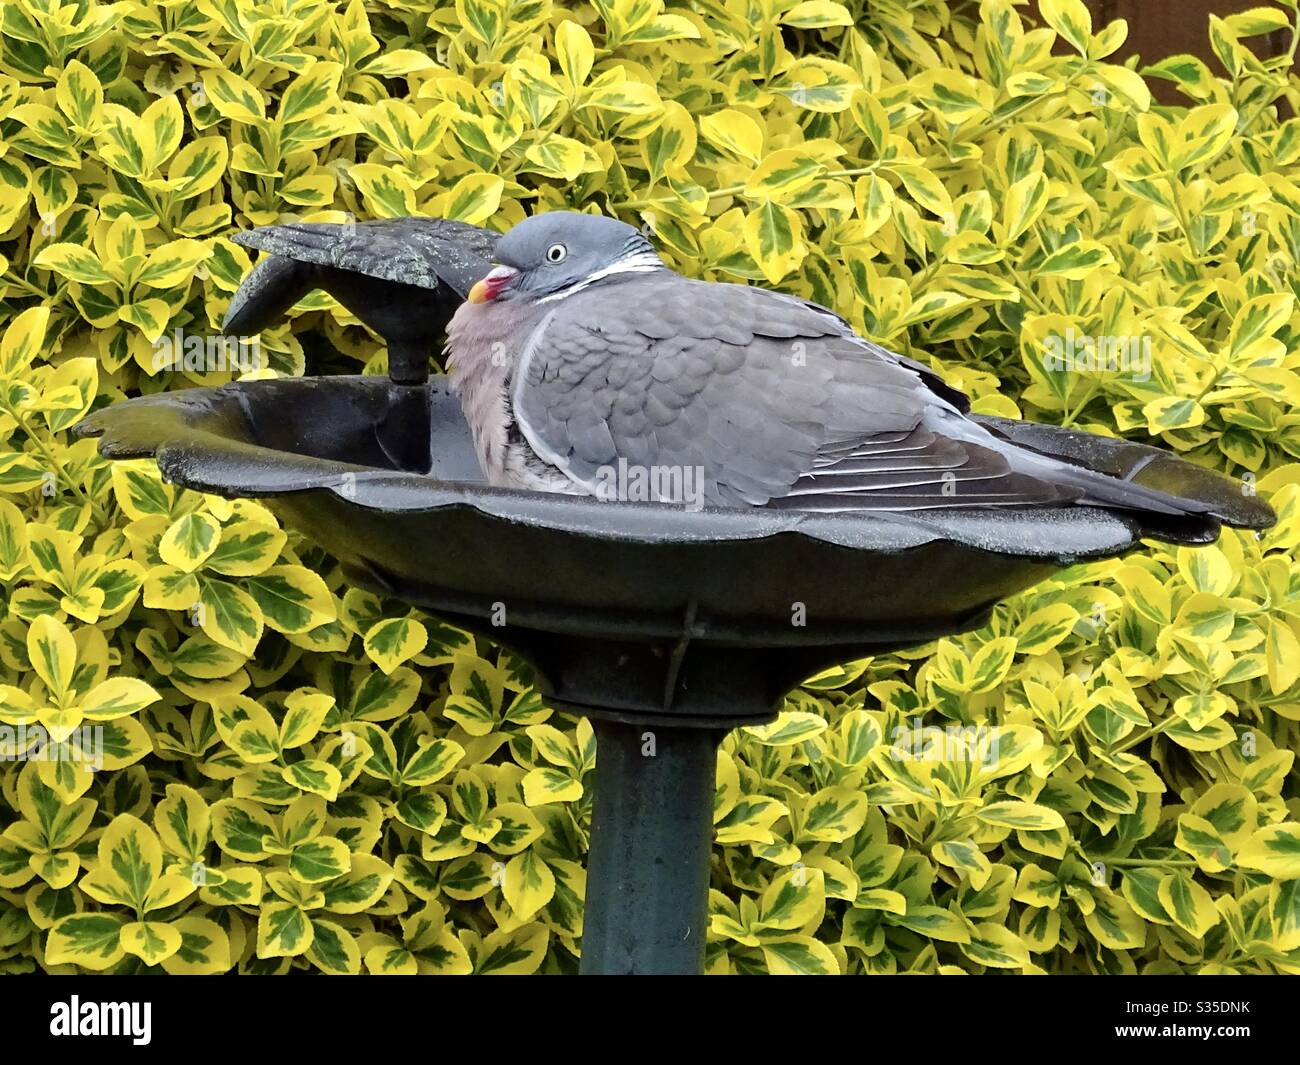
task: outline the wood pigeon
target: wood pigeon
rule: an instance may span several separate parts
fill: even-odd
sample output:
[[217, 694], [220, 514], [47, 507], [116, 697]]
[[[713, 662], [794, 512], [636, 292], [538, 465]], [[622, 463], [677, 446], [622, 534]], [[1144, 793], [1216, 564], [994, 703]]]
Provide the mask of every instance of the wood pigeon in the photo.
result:
[[1098, 505], [1138, 516], [1148, 536], [1190, 542], [1211, 538], [1220, 523], [1259, 529], [1274, 523], [1273, 511], [1238, 482], [1153, 447], [1040, 424], [970, 414], [967, 398], [925, 366], [856, 335], [845, 319], [811, 301], [761, 288], [690, 280], [668, 269], [639, 230], [611, 218], [554, 211], [525, 220], [503, 237], [479, 227], [441, 219], [401, 218], [344, 225], [293, 223], [237, 234], [236, 242], [268, 252], [233, 297], [223, 328], [230, 335], [250, 334], [275, 323], [306, 292], [323, 287], [388, 342], [391, 374], [400, 383], [419, 384], [445, 331], [451, 384], [460, 399], [486, 476], [493, 485], [616, 498], [637, 473], [668, 502], [690, 482], [702, 503], [828, 511], [916, 511], [941, 507]]
[[[923, 365], [862, 338], [839, 315], [810, 301], [762, 288], [691, 280], [666, 267], [642, 232], [613, 218], [555, 211], [524, 220], [496, 242], [495, 267], [473, 287], [448, 327], [448, 364], [489, 482], [502, 486], [605, 496], [642, 472], [641, 483], [675, 490], [695, 477], [705, 504], [827, 511], [910, 511], [936, 507], [1088, 505], [1140, 513], [1154, 532], [1227, 524], [1259, 528], [1273, 523], [1272, 510], [1233, 480], [1158, 450], [1081, 433], [1001, 419], [971, 419], [967, 398]], [[1137, 483], [1129, 478], [1148, 466], [1154, 474]]]
[[402, 384], [422, 384], [428, 377], [428, 358], [437, 352], [448, 319], [487, 268], [498, 233], [452, 220], [413, 217], [346, 224], [294, 223], [262, 227], [235, 235], [235, 242], [270, 253], [249, 274], [233, 298], [222, 326], [225, 335], [252, 335], [278, 322], [299, 299], [318, 287], [326, 291], [387, 342], [391, 378]]

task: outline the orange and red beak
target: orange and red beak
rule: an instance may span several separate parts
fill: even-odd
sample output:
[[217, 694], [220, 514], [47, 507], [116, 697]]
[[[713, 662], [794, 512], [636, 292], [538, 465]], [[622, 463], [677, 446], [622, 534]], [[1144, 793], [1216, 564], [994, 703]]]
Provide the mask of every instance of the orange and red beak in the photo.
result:
[[494, 300], [505, 286], [519, 273], [516, 269], [506, 266], [496, 266], [470, 289], [467, 299], [470, 303], [479, 304]]

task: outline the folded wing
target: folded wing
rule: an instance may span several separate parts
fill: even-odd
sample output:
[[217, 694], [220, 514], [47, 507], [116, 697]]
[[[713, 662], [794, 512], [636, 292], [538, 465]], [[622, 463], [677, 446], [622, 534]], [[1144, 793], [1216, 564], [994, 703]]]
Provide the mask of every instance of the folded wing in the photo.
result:
[[[1267, 507], [1225, 506], [1232, 482], [1208, 470], [1154, 487], [1079, 460], [1088, 449], [1051, 446], [1046, 431], [1027, 442], [997, 423], [969, 418], [966, 398], [923, 366], [856, 336], [842, 319], [819, 306], [763, 289], [692, 281], [667, 271], [596, 286], [562, 300], [528, 340], [511, 389], [518, 426], [536, 453], [593, 492], [620, 466], [697, 475], [708, 503], [818, 510], [906, 511], [940, 507], [1090, 505], [1150, 513], [1155, 525], [1172, 528], [1185, 517], [1195, 524], [1268, 524]], [[1171, 484], [1190, 488], [1186, 496], [1165, 489]], [[1191, 465], [1159, 451], [1169, 462]]]

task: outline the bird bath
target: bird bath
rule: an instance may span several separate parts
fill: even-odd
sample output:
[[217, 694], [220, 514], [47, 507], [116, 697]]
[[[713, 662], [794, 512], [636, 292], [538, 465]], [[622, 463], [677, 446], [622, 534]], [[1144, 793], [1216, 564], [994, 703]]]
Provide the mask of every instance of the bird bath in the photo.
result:
[[[1143, 529], [1116, 513], [1087, 507], [934, 510], [910, 513], [825, 514], [751, 508], [705, 510], [490, 488], [482, 480], [459, 404], [440, 378], [412, 387], [380, 377], [342, 376], [248, 382], [137, 398], [93, 413], [77, 428], [111, 458], [153, 457], [168, 481], [221, 496], [259, 498], [283, 521], [333, 553], [355, 585], [403, 600], [506, 645], [533, 665], [551, 706], [592, 717], [598, 746], [581, 969], [585, 973], [696, 973], [703, 966], [716, 745], [729, 729], [773, 719], [785, 693], [802, 679], [834, 663], [912, 646], [980, 625], [995, 603], [1077, 560], [1117, 555], [1136, 546]], [[1055, 454], [1076, 446], [1094, 467], [1175, 491], [1161, 479], [1189, 475], [1153, 449], [1079, 434], [1041, 433], [1031, 423], [998, 423]], [[1179, 532], [1186, 542], [1213, 540], [1215, 528]], [[1224, 479], [1222, 507], [1243, 506]]]

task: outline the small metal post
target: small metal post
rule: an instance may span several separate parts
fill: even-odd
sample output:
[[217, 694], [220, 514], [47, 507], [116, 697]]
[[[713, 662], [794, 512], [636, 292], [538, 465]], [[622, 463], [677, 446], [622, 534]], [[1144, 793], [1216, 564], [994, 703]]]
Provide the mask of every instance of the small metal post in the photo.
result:
[[592, 718], [597, 741], [597, 760], [580, 969], [584, 975], [631, 974], [700, 975], [704, 962], [717, 746], [725, 732], [717, 729], [627, 724]]

